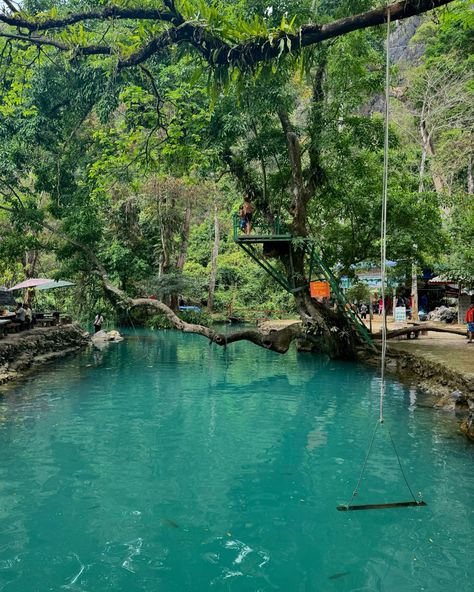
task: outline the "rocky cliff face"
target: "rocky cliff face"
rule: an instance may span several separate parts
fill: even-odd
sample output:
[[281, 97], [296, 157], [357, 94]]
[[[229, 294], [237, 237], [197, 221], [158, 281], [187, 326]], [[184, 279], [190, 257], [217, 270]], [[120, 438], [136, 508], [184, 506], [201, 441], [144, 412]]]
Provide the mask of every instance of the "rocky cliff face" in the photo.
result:
[[[392, 67], [396, 65], [396, 71], [392, 73], [391, 79], [392, 93], [398, 96], [398, 91], [406, 85], [406, 69], [418, 65], [424, 53], [424, 46], [420, 43], [412, 43], [412, 40], [422, 22], [423, 16], [417, 16], [395, 24], [392, 28], [390, 42], [391, 46], [390, 53]], [[384, 113], [384, 94], [377, 94], [360, 110], [363, 115], [369, 116], [375, 113]]]
[[44, 364], [75, 352], [90, 342], [90, 336], [78, 324], [72, 324], [55, 327], [38, 328], [18, 334], [10, 335], [0, 340], [0, 384], [17, 378], [34, 366]]

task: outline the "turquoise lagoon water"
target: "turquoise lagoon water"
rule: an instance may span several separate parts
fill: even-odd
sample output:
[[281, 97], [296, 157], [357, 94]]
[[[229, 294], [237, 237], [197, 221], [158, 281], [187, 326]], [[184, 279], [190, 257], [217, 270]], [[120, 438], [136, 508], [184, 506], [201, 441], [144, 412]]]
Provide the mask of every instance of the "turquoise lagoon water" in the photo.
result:
[[389, 425], [415, 491], [422, 491], [428, 507], [366, 512], [336, 512], [336, 505], [347, 501], [355, 484], [377, 415], [379, 382], [375, 371], [360, 365], [334, 362], [307, 354], [280, 356], [248, 344], [235, 344], [226, 351], [208, 345], [203, 338], [171, 332], [139, 333], [102, 351], [90, 351], [60, 363], [3, 392], [0, 407], [0, 590], [9, 592], [82, 591], [87, 592], [316, 591], [473, 591], [474, 495], [473, 448], [458, 432], [452, 415], [422, 406], [416, 393], [391, 380], [387, 388], [386, 424], [377, 435], [358, 503], [409, 499], [386, 433]]

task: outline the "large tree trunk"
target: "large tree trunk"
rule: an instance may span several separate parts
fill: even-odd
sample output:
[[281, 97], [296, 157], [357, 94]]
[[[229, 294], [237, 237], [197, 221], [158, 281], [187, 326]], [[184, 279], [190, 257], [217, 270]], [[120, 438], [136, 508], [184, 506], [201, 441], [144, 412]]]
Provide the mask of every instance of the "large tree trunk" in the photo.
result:
[[472, 162], [472, 155], [469, 155], [468, 159], [467, 176], [467, 192], [470, 196], [474, 194], [474, 180]]
[[307, 204], [310, 196], [306, 189], [303, 177], [301, 157], [301, 149], [299, 139], [290, 122], [288, 114], [281, 109], [278, 114], [285, 135], [292, 174], [292, 202], [290, 208], [290, 212], [292, 216], [292, 231], [294, 236], [305, 237], [308, 235], [307, 226]]
[[208, 308], [209, 312], [213, 312], [215, 291], [217, 272], [217, 261], [219, 249], [220, 233], [220, 229], [219, 224], [217, 202], [214, 205], [214, 241], [211, 256], [211, 265], [209, 285], [208, 296]]
[[[305, 330], [305, 339], [315, 350], [326, 353], [332, 357], [339, 358], [351, 358], [358, 343], [358, 337], [353, 327], [341, 312], [333, 310], [326, 304], [312, 299], [309, 294], [307, 273], [305, 268], [306, 260], [305, 250], [296, 248], [290, 243], [288, 253], [279, 256], [285, 268], [289, 284], [294, 288], [294, 295], [297, 308]], [[302, 169], [300, 141], [291, 124], [287, 113], [280, 110], [278, 114], [286, 138], [289, 157], [292, 173], [292, 193], [293, 197], [291, 211], [293, 219], [291, 229], [294, 237], [303, 238], [308, 237], [307, 219], [308, 221], [307, 207], [314, 190], [316, 181], [321, 179], [322, 174], [317, 148], [313, 146], [312, 160], [317, 168], [309, 177], [308, 183], [305, 185]], [[322, 71], [318, 83], [322, 82]]]
[[[432, 139], [426, 128], [425, 122], [422, 120], [420, 124], [420, 132], [422, 143], [422, 150], [425, 155], [424, 160], [422, 155], [423, 172], [423, 174], [427, 155], [432, 157], [435, 156], [435, 151]], [[440, 194], [447, 190], [447, 183], [441, 174], [432, 169], [430, 170], [436, 193]], [[420, 184], [422, 184], [422, 180], [421, 176], [422, 172], [420, 166]]]
[[176, 266], [179, 272], [182, 272], [187, 258], [187, 254], [189, 245], [189, 240], [191, 217], [191, 205], [188, 199], [184, 215], [184, 219], [181, 244]]
[[419, 320], [418, 301], [418, 293], [417, 268], [416, 263], [412, 263], [412, 285], [411, 289], [412, 309], [412, 318], [415, 322]]

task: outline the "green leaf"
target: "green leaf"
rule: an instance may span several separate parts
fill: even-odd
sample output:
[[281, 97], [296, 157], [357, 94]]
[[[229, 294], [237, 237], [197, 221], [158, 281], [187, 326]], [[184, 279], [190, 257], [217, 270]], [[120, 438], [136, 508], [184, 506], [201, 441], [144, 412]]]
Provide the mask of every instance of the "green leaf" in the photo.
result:
[[277, 56], [277, 59], [279, 59], [283, 52], [285, 48], [285, 37], [284, 37], [280, 40], [279, 45], [279, 52]]

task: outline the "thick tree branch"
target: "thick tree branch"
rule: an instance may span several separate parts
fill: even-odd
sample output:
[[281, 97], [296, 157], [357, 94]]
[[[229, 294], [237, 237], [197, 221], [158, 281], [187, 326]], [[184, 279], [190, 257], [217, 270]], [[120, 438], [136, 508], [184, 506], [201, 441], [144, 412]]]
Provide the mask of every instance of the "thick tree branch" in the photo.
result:
[[42, 18], [28, 17], [18, 11], [6, 0], [1, 0], [7, 4], [13, 14], [0, 14], [0, 21], [11, 26], [18, 27], [29, 30], [31, 32], [65, 28], [81, 22], [94, 20], [99, 21], [104, 21], [109, 19], [124, 20], [148, 20], [165, 22], [177, 25], [182, 24], [183, 19], [173, 12], [149, 8], [128, 8], [116, 6], [110, 6], [102, 9], [86, 11], [57, 18]]
[[[407, 327], [399, 329], [395, 329], [387, 332], [387, 338], [390, 339], [401, 336], [413, 334], [417, 335], [421, 331], [428, 331], [454, 334], [464, 336], [466, 335], [466, 330], [447, 326], [445, 327], [430, 323], [425, 323], [419, 325]], [[372, 337], [377, 340], [381, 340], [381, 334], [377, 334]]]
[[12, 13], [16, 13], [18, 12], [18, 8], [10, 1], [12, 0], [2, 0], [4, 4], [6, 4]]
[[46, 46], [53, 47], [62, 51], [75, 51], [75, 53], [83, 55], [110, 55], [113, 53], [113, 49], [108, 46], [95, 45], [83, 46], [73, 46], [49, 37], [41, 37], [9, 33], [4, 32], [0, 32], [0, 37], [16, 41], [24, 42], [30, 45], [39, 47]]
[[[30, 33], [60, 29], [88, 20], [105, 21], [109, 19], [149, 20], [172, 25], [168, 30], [157, 36], [130, 56], [118, 63], [121, 69], [138, 65], [167, 46], [184, 42], [189, 43], [199, 51], [212, 66], [234, 66], [246, 68], [317, 43], [346, 34], [350, 32], [383, 24], [389, 11], [392, 21], [405, 19], [448, 4], [454, 0], [403, 0], [324, 25], [310, 24], [302, 26], [298, 33], [290, 34], [280, 32], [271, 38], [259, 37], [231, 46], [222, 40], [203, 25], [184, 21], [174, 8], [173, 3], [169, 1], [165, 3], [169, 10], [161, 11], [156, 9], [108, 7], [101, 10], [91, 11], [69, 15], [55, 19], [45, 19], [24, 16], [24, 13], [0, 14], [0, 22], [18, 28], [27, 29]], [[50, 45], [62, 50], [74, 50], [85, 55], [96, 54], [108, 55], [116, 52], [111, 47], [91, 46], [73, 47], [49, 37], [38, 37], [26, 35], [19, 35], [22, 41], [27, 41], [36, 45]], [[18, 39], [12, 34], [9, 38]], [[4, 32], [4, 37], [9, 35]]]

